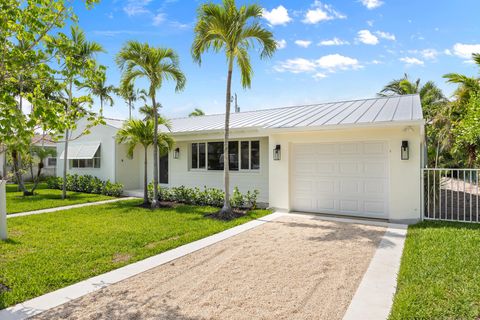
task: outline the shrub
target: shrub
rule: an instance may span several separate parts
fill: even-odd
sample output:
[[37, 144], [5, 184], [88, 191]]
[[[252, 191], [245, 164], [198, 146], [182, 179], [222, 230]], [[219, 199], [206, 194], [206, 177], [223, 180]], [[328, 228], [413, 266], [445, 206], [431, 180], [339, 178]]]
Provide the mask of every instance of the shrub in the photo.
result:
[[[206, 205], [216, 207], [222, 207], [224, 202], [224, 193], [222, 190], [215, 188], [209, 188], [204, 186], [203, 190], [197, 187], [191, 188], [183, 186], [177, 187], [166, 188], [159, 186], [159, 200], [177, 202], [192, 205], [200, 205], [204, 206]], [[231, 205], [235, 208], [240, 208], [255, 209], [257, 204], [257, 199], [259, 192], [259, 190], [249, 191], [244, 195], [239, 191], [238, 187], [235, 187], [231, 199]], [[151, 201], [153, 198], [153, 185], [151, 182], [148, 186], [148, 196]]]
[[[67, 181], [66, 186], [68, 191], [81, 192], [86, 193], [101, 194], [109, 196], [120, 197], [123, 193], [123, 185], [119, 183], [113, 183], [109, 181], [103, 181], [96, 177], [89, 175], [82, 175], [75, 174], [73, 175], [67, 175]], [[51, 189], [62, 189], [63, 185], [63, 177], [52, 177], [47, 180], [47, 187]]]

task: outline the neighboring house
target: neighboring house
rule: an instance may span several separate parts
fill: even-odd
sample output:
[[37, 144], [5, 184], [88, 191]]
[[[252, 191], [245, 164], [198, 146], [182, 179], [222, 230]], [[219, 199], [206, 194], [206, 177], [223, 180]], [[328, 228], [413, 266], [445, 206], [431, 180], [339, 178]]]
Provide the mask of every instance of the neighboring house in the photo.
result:
[[[52, 138], [48, 135], [36, 134], [32, 139], [32, 146], [41, 147], [48, 149], [56, 150], [56, 144]], [[57, 157], [54, 156], [44, 159], [44, 167], [41, 174], [43, 176], [55, 176], [56, 172], [56, 167]], [[8, 163], [7, 158], [6, 152], [2, 152], [0, 155], [0, 177], [12, 172], [12, 167], [11, 163]], [[24, 179], [28, 181], [32, 179], [32, 174], [31, 170], [33, 170], [33, 175], [37, 175], [38, 165], [38, 160], [35, 156], [32, 164], [32, 168], [26, 168], [26, 172], [24, 175]]]
[[[407, 222], [417, 220], [421, 217], [421, 170], [424, 159], [424, 123], [419, 95], [403, 96], [327, 103], [235, 113], [231, 115], [230, 155], [231, 187], [238, 186], [242, 192], [255, 189], [260, 191], [259, 200], [279, 209], [379, 218]], [[223, 188], [223, 136], [224, 114], [185, 118], [172, 119], [172, 134], [176, 142], [175, 150], [160, 158], [160, 182], [165, 186], [213, 187]], [[69, 173], [89, 174], [125, 184], [125, 189], [142, 189], [144, 151], [140, 147], [136, 148], [133, 160], [126, 157], [126, 146], [115, 143], [115, 136], [124, 121], [106, 119], [106, 124], [92, 128], [91, 133], [70, 143], [69, 154]], [[63, 144], [57, 144], [58, 158], [63, 159]], [[152, 178], [151, 149], [148, 159], [150, 181]], [[58, 159], [57, 174], [61, 174], [64, 162]], [[84, 123], [80, 121], [78, 130], [82, 130]]]

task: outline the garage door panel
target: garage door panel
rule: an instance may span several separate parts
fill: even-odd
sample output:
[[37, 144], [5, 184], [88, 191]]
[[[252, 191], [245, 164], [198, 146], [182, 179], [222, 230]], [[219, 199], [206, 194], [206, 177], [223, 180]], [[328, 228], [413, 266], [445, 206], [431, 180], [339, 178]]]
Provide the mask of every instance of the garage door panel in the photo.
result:
[[350, 142], [346, 143], [310, 144], [293, 144], [292, 149], [292, 179], [291, 198], [293, 211], [294, 210], [377, 217], [388, 218], [388, 148], [385, 142]]

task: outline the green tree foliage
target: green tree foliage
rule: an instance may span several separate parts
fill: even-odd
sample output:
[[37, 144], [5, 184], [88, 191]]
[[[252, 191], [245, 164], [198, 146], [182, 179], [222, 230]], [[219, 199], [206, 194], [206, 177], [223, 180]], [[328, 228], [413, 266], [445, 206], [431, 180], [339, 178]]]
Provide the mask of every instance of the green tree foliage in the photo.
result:
[[147, 95], [146, 91], [143, 89], [136, 89], [135, 90], [133, 82], [128, 84], [121, 84], [120, 87], [115, 89], [115, 93], [124, 99], [124, 100], [127, 104], [129, 108], [129, 120], [133, 119], [132, 118], [132, 112], [135, 108], [134, 103], [139, 100], [142, 100], [145, 104]]
[[189, 117], [192, 117], [201, 116], [205, 115], [204, 111], [198, 108], [195, 108], [189, 115]]
[[[144, 147], [144, 205], [149, 205], [148, 190], [148, 176], [147, 169], [148, 147], [153, 145], [156, 140], [161, 155], [168, 152], [173, 148], [174, 142], [173, 138], [168, 133], [158, 133], [156, 139], [154, 139], [155, 132], [153, 119], [148, 119], [145, 121], [135, 119], [131, 119], [124, 124], [122, 128], [118, 132], [116, 136], [117, 143], [123, 143], [127, 144], [127, 156], [132, 157], [136, 146], [141, 145]], [[163, 125], [170, 129], [170, 122], [159, 115], [157, 118], [158, 125]]]
[[176, 52], [169, 48], [153, 47], [145, 43], [140, 43], [136, 41], [130, 41], [126, 43], [118, 54], [116, 60], [118, 65], [122, 71], [122, 84], [127, 85], [133, 83], [140, 78], [146, 79], [149, 83], [148, 95], [151, 99], [151, 105], [153, 108], [154, 131], [153, 154], [153, 166], [154, 198], [151, 205], [154, 208], [159, 206], [158, 197], [158, 143], [157, 139], [158, 135], [158, 107], [156, 99], [156, 93], [162, 86], [165, 81], [174, 81], [176, 84], [175, 91], [181, 91], [185, 87], [186, 79], [179, 66], [179, 60]]
[[[77, 18], [73, 12], [72, 2], [63, 0], [33, 0], [29, 1], [15, 0], [2, 0], [0, 6], [0, 139], [6, 148], [10, 149], [15, 160], [14, 167], [22, 168], [22, 157], [28, 154], [31, 140], [36, 130], [47, 131], [55, 135], [64, 132], [75, 121], [65, 115], [65, 107], [59, 100], [54, 98], [56, 92], [64, 89], [64, 83], [56, 81], [57, 71], [52, 65], [52, 61], [56, 53], [58, 32], [68, 23], [76, 24]], [[16, 171], [20, 186], [24, 190], [21, 174]], [[93, 0], [89, 0], [85, 2], [88, 8], [97, 1]]]
[[452, 128], [452, 133], [454, 137], [456, 137], [454, 144], [453, 151], [459, 160], [463, 160], [468, 167], [472, 168], [478, 166], [478, 151], [480, 147], [480, 92], [471, 92], [469, 95], [469, 99], [465, 106], [464, 115]]
[[87, 81], [79, 85], [79, 88], [87, 90], [91, 94], [99, 98], [100, 102], [100, 110], [99, 112], [102, 117], [103, 114], [104, 103], [108, 103], [112, 107], [114, 103], [112, 96], [115, 90], [114, 86], [106, 84], [106, 68], [103, 66], [99, 66], [94, 77], [90, 77]]
[[260, 45], [260, 58], [268, 58], [274, 55], [277, 45], [272, 33], [260, 25], [263, 10], [261, 6], [254, 4], [237, 7], [234, 0], [223, 0], [221, 5], [210, 2], [203, 4], [199, 7], [194, 39], [191, 50], [194, 61], [201, 64], [202, 54], [209, 51], [219, 52], [223, 51], [226, 57], [228, 68], [227, 75], [226, 96], [224, 150], [224, 186], [225, 194], [224, 205], [221, 211], [221, 215], [228, 217], [232, 215], [230, 202], [229, 163], [229, 153], [228, 149], [232, 75], [235, 62], [240, 71], [242, 85], [245, 89], [250, 87], [253, 72], [248, 51], [256, 45]]

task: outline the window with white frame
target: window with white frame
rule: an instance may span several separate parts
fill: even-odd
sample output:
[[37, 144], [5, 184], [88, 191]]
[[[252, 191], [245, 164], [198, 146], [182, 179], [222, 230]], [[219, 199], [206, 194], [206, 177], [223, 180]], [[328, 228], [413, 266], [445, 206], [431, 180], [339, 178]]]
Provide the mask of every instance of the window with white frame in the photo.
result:
[[96, 152], [93, 158], [91, 159], [74, 159], [70, 160], [71, 162], [71, 168], [100, 168], [101, 158], [101, 148], [99, 147]]
[[[260, 143], [257, 139], [253, 141], [229, 141], [229, 169], [233, 171], [246, 170], [260, 170]], [[224, 169], [224, 146], [223, 142], [203, 142], [199, 143], [191, 143], [191, 155], [190, 168], [195, 169], [212, 170], [212, 171]]]

